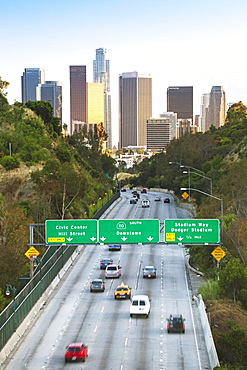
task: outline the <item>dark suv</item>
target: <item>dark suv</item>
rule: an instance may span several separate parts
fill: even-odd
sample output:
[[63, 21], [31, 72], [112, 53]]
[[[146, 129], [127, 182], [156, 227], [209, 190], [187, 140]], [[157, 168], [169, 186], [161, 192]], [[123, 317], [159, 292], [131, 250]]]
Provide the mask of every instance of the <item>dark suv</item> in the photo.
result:
[[167, 328], [168, 333], [185, 333], [185, 327], [184, 322], [185, 320], [182, 315], [175, 315], [177, 316], [170, 315], [168, 319], [166, 320], [168, 321]]

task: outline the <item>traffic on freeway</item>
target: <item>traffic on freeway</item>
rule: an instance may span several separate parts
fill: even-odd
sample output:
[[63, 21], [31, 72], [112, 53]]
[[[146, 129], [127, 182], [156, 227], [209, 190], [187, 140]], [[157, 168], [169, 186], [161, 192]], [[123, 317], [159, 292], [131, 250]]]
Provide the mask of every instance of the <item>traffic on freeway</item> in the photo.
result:
[[[193, 302], [186, 271], [184, 249], [181, 245], [160, 242], [149, 244], [124, 244], [116, 251], [109, 250], [109, 244], [91, 244], [86, 246], [66, 274], [64, 278], [54, 290], [46, 304], [38, 314], [27, 332], [2, 368], [7, 370], [66, 369], [115, 370], [193, 370], [211, 369], [197, 309]], [[130, 204], [130, 200], [134, 195], [127, 189], [111, 209], [103, 215], [102, 219], [159, 219], [162, 234], [164, 218], [191, 218], [187, 211], [177, 207], [171, 194], [165, 194], [144, 190], [135, 204]], [[175, 318], [180, 317], [186, 320], [186, 330], [171, 330], [172, 321], [168, 332], [167, 320], [171, 315]], [[144, 269], [151, 266], [154, 270], [156, 278], [144, 277]], [[107, 269], [111, 266], [117, 266], [121, 273], [107, 275]], [[116, 291], [125, 294], [124, 287], [129, 288], [126, 299], [116, 299]], [[98, 292], [92, 293], [94, 280], [101, 283], [97, 288]], [[150, 207], [142, 207], [142, 200], [149, 200]], [[163, 203], [169, 197], [169, 204]], [[162, 200], [157, 202], [157, 195]]]

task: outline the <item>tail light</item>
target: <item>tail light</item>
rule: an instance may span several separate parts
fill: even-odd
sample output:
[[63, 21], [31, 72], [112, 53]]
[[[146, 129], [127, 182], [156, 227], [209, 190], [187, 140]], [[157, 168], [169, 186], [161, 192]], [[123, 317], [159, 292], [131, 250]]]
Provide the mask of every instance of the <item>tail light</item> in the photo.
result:
[[168, 327], [169, 330], [170, 328], [170, 324], [169, 323], [167, 327]]

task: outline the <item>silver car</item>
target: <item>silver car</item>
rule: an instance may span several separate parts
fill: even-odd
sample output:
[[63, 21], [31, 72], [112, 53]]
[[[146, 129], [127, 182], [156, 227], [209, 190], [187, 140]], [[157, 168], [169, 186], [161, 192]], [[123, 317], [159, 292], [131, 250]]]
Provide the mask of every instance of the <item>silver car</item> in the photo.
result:
[[119, 278], [121, 275], [121, 266], [115, 264], [111, 264], [106, 267], [105, 273], [105, 277], [108, 278]]
[[143, 270], [143, 278], [156, 278], [156, 268], [153, 266], [146, 266]]
[[105, 285], [103, 280], [101, 279], [95, 279], [91, 281], [90, 286], [90, 292], [101, 291], [99, 292], [104, 292], [105, 289]]

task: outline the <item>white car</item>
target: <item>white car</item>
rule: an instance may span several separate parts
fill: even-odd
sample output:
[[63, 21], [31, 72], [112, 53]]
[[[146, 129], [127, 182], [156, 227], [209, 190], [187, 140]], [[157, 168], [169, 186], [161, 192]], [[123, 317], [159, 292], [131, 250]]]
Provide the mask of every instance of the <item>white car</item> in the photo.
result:
[[144, 208], [150, 207], [150, 201], [148, 200], [142, 200], [141, 204], [143, 209]]
[[150, 301], [148, 296], [146, 295], [134, 295], [131, 301], [130, 310], [130, 317], [132, 317], [134, 315], [144, 315], [147, 317], [149, 316], [150, 310]]
[[121, 275], [121, 266], [120, 266], [116, 264], [111, 264], [106, 267], [105, 273], [105, 277], [108, 278], [119, 278]]

